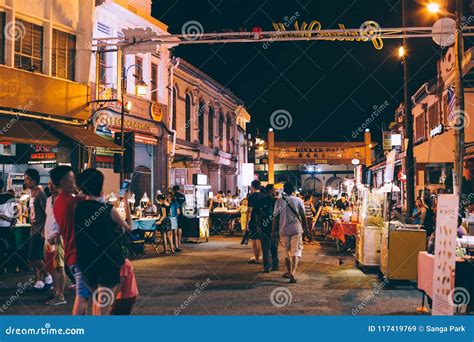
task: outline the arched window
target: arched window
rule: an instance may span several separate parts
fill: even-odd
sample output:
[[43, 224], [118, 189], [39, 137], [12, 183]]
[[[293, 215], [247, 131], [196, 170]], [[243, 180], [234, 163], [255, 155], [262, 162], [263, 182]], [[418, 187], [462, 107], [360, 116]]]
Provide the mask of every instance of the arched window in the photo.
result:
[[209, 107], [208, 122], [208, 146], [212, 148], [213, 147], [214, 135], [214, 126], [215, 112], [213, 107], [211, 106]]
[[188, 141], [191, 141], [191, 95], [188, 93], [186, 93], [185, 100], [185, 121], [186, 135], [185, 139]]
[[219, 119], [219, 144], [221, 149], [223, 149], [223, 144], [224, 128], [225, 122], [224, 113], [222, 112], [220, 112]]
[[204, 118], [206, 107], [204, 100], [201, 100], [199, 103], [198, 121], [199, 137], [199, 142], [200, 144], [204, 144]]
[[172, 112], [173, 110], [172, 116], [173, 114], [172, 121], [172, 129], [175, 130], [176, 130], [177, 110], [177, 89], [178, 88], [174, 87], [173, 92], [172, 107], [173, 105]]

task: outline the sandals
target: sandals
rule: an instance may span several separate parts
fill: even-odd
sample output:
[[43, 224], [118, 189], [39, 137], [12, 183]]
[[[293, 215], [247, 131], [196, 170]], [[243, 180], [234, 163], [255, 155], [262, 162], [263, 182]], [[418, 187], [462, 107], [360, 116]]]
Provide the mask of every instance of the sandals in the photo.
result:
[[291, 275], [287, 272], [285, 272], [282, 276], [282, 277], [287, 279], [291, 279]]
[[289, 283], [294, 283], [292, 284], [297, 283], [297, 279], [295, 278], [290, 278]]

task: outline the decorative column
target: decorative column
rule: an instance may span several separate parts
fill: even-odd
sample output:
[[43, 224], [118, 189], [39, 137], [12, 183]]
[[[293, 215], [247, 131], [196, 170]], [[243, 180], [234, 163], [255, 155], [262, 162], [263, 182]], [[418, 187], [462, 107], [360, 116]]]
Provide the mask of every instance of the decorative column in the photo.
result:
[[229, 191], [229, 189], [233, 195], [236, 191], [237, 183], [237, 171], [238, 171], [236, 167], [226, 166], [224, 169], [226, 183], [225, 186], [225, 191]]
[[221, 191], [221, 168], [219, 164], [210, 163], [206, 166], [208, 166], [209, 174], [209, 180], [211, 188], [211, 190], [215, 195], [220, 189]]

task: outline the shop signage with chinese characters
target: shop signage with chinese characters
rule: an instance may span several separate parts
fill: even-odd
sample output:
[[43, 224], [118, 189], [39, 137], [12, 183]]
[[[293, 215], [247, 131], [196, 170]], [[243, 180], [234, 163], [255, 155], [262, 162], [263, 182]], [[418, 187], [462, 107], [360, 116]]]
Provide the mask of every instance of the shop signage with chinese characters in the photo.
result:
[[39, 145], [35, 145], [34, 148], [34, 152], [30, 154], [30, 161], [38, 163], [39, 162], [51, 162], [56, 160], [57, 158], [57, 153], [59, 152], [59, 148], [54, 146]]
[[[126, 115], [124, 121], [124, 129], [128, 131], [132, 131], [144, 133], [157, 136], [160, 132], [157, 126], [151, 122], [137, 118]], [[103, 110], [96, 113], [94, 120], [97, 126], [100, 125], [120, 129], [121, 125], [121, 115], [111, 111], [107, 110]]]

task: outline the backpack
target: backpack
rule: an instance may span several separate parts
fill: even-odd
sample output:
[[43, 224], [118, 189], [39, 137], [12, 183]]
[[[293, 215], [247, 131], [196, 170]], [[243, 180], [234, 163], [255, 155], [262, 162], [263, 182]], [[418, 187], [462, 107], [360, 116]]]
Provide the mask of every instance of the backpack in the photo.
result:
[[273, 219], [274, 207], [274, 199], [269, 196], [265, 196], [267, 197], [262, 198], [258, 208], [256, 217], [257, 219], [257, 226], [261, 228], [271, 228]]

